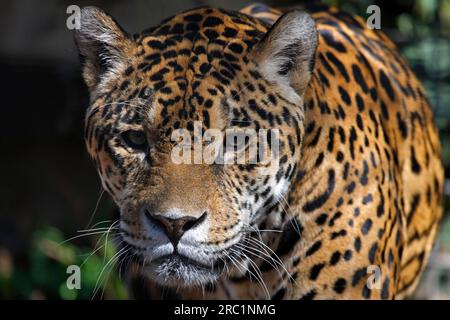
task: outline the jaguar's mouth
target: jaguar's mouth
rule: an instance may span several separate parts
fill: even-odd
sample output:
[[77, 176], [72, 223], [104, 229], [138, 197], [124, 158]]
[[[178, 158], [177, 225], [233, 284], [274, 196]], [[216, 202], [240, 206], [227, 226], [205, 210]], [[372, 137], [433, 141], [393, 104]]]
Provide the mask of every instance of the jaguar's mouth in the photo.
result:
[[161, 257], [147, 264], [147, 269], [151, 278], [161, 285], [171, 287], [187, 287], [211, 283], [217, 280], [223, 269], [223, 263], [218, 262], [207, 265], [188, 257], [175, 253]]
[[184, 265], [189, 265], [194, 266], [198, 268], [202, 268], [209, 269], [212, 267], [204, 264], [186, 256], [182, 255], [178, 253], [173, 253], [175, 254], [166, 255], [155, 260], [151, 262], [158, 265], [170, 263], [181, 266]]

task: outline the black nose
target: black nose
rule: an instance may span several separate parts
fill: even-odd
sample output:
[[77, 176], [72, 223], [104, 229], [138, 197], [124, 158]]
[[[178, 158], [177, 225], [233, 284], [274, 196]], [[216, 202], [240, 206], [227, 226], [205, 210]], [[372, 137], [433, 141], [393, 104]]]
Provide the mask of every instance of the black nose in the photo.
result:
[[175, 247], [184, 233], [195, 226], [199, 224], [204, 220], [206, 216], [206, 211], [198, 218], [190, 216], [186, 216], [179, 218], [174, 219], [166, 217], [162, 215], [153, 215], [147, 211], [146, 214], [147, 218], [153, 223], [160, 226], [164, 231], [169, 238]]

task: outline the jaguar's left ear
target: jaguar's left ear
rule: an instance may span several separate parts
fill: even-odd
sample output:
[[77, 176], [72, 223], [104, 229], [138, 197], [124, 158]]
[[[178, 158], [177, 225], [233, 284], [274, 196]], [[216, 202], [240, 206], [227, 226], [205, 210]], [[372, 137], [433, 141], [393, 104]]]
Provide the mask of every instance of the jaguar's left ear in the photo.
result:
[[259, 67], [261, 72], [266, 79], [292, 91], [292, 87], [297, 95], [303, 95], [309, 82], [314, 64], [318, 36], [314, 21], [308, 14], [300, 11], [291, 11], [279, 18], [257, 45], [253, 48], [252, 57]]

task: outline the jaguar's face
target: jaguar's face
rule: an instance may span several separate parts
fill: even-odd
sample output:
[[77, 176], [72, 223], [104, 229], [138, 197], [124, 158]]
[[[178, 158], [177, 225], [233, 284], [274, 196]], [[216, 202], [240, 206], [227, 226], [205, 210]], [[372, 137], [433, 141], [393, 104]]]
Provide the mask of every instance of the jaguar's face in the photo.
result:
[[[181, 98], [185, 93], [178, 90], [178, 84], [169, 82], [164, 88], [170, 88], [170, 95], [151, 90], [148, 98], [127, 99], [128, 93], [105, 103], [101, 98], [89, 111], [86, 127], [89, 149], [96, 160], [104, 187], [113, 197], [121, 212], [120, 230], [122, 238], [141, 259], [152, 278], [166, 285], [196, 284], [213, 281], [226, 267], [228, 271], [236, 264], [243, 263], [240, 254], [245, 238], [255, 227], [261, 208], [271, 205], [285, 193], [293, 166], [291, 158], [284, 157], [281, 164], [278, 152], [280, 136], [260, 128], [264, 134], [261, 143], [271, 142], [273, 160], [267, 161], [251, 161], [249, 149], [257, 146], [255, 139], [259, 139], [257, 122], [222, 112], [226, 108], [238, 109], [239, 105], [228, 95], [218, 92], [214, 103], [218, 105], [207, 109], [192, 102], [202, 116], [208, 114], [209, 124], [204, 117], [184, 118], [178, 116], [186, 107]], [[160, 115], [164, 107], [161, 100], [179, 101], [170, 105], [173, 115], [168, 122]], [[205, 87], [212, 89], [212, 79], [206, 76]], [[204, 94], [203, 82], [193, 94]], [[231, 141], [237, 148], [234, 154], [227, 145]], [[240, 93], [240, 99], [246, 101], [251, 98], [244, 93]], [[134, 74], [136, 78], [145, 79], [144, 74]], [[239, 138], [246, 144], [246, 148], [237, 143]], [[247, 153], [241, 154], [244, 149]]]
[[[225, 33], [239, 34], [238, 21], [216, 10], [200, 9], [177, 16], [152, 32], [132, 40], [126, 36], [110, 17], [96, 8], [83, 9], [81, 27], [76, 36], [81, 55], [85, 58], [84, 76], [91, 93], [92, 103], [86, 118], [86, 140], [89, 152], [95, 160], [105, 189], [111, 195], [121, 211], [120, 234], [126, 248], [138, 257], [149, 277], [164, 286], [191, 286], [213, 282], [224, 272], [245, 272], [250, 257], [257, 254], [257, 247], [249, 240], [264, 218], [264, 210], [279, 201], [287, 192], [299, 152], [302, 130], [301, 96], [309, 79], [309, 67], [315, 47], [314, 43], [306, 61], [298, 61], [291, 51], [296, 49], [291, 43], [294, 32], [287, 32], [288, 40], [281, 37], [281, 30], [298, 23], [315, 31], [308, 17], [298, 14], [288, 15], [269, 33], [252, 49], [256, 38], [246, 40], [227, 39]], [[254, 25], [254, 34], [262, 34], [263, 26]], [[179, 32], [161, 34], [160, 29], [169, 30], [176, 27]], [[274, 45], [287, 45], [286, 56]], [[196, 31], [193, 36], [186, 33], [188, 26]], [[303, 76], [290, 74], [302, 70]], [[193, 28], [193, 19], [199, 25]]]

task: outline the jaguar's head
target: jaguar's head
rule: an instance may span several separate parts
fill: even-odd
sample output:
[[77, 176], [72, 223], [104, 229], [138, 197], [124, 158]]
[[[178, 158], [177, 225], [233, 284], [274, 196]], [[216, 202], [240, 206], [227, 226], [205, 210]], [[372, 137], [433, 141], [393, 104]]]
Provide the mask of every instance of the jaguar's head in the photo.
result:
[[[105, 190], [111, 195], [121, 212], [120, 227], [122, 240], [142, 262], [149, 277], [163, 286], [189, 286], [214, 282], [224, 270], [234, 273], [244, 270], [258, 245], [251, 238], [267, 217], [267, 210], [285, 196], [296, 168], [303, 134], [303, 96], [310, 79], [317, 39], [314, 23], [308, 15], [294, 11], [283, 16], [269, 30], [263, 23], [239, 13], [205, 8], [192, 10], [166, 20], [160, 25], [133, 37], [127, 35], [109, 15], [96, 8], [84, 8], [81, 17], [81, 28], [76, 31], [76, 40], [83, 63], [83, 75], [90, 92], [91, 104], [87, 112], [85, 134], [87, 147], [96, 164]], [[269, 217], [281, 226], [284, 217]]]

